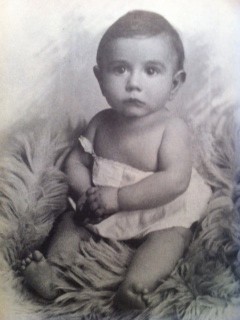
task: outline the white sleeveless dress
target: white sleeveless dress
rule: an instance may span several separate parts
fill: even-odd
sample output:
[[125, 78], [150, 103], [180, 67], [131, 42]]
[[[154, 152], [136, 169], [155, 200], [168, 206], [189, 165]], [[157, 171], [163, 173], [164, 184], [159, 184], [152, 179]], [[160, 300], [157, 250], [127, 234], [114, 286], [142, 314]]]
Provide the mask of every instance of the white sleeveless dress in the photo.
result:
[[[153, 231], [179, 226], [189, 228], [194, 222], [198, 220], [204, 215], [206, 207], [211, 195], [211, 191], [210, 187], [206, 185], [202, 178], [193, 167], [189, 185], [186, 191], [181, 195], [171, 202], [165, 205], [151, 209], [138, 210], [134, 211], [121, 211], [114, 214], [97, 224], [87, 224], [86, 227], [94, 233], [103, 237], [118, 240], [139, 239], [143, 237], [147, 234]], [[83, 136], [80, 136], [79, 141], [85, 152], [90, 153], [94, 159], [92, 174], [92, 181], [95, 186], [107, 186], [119, 188], [136, 183], [154, 173], [152, 172], [145, 172], [123, 163], [97, 156], [94, 151], [91, 142]]]

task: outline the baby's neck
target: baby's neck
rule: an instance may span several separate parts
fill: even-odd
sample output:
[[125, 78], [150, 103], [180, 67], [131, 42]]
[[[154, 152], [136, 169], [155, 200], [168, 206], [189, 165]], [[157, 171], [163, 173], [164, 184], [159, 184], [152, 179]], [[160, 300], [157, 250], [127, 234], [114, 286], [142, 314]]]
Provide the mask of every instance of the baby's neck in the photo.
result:
[[116, 112], [115, 113], [115, 117], [117, 125], [127, 130], [139, 130], [137, 129], [143, 130], [144, 128], [148, 128], [155, 124], [157, 122], [160, 124], [170, 117], [170, 113], [168, 109], [164, 108], [160, 110], [141, 117], [127, 117]]

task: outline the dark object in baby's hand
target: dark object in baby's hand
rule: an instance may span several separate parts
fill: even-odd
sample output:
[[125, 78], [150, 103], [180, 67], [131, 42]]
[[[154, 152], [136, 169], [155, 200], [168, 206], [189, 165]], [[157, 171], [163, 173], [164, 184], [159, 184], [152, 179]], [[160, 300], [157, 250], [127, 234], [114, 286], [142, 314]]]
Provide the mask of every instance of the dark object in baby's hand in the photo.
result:
[[81, 208], [77, 207], [74, 219], [77, 224], [80, 225], [84, 225], [89, 222], [88, 221], [91, 214], [91, 210], [88, 202], [87, 201], [80, 207]]
[[79, 209], [77, 207], [76, 213], [74, 218], [75, 222], [79, 225], [85, 225], [89, 223], [91, 224], [95, 224], [99, 223], [102, 219], [99, 219], [99, 217], [96, 217], [96, 215], [94, 211], [92, 211], [88, 202], [87, 200]]

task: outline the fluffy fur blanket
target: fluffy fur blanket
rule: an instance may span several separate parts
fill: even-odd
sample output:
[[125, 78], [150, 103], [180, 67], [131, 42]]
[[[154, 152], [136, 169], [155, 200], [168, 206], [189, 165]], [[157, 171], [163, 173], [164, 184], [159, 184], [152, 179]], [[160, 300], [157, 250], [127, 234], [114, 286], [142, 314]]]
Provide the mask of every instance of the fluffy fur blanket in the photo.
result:
[[17, 271], [19, 262], [29, 251], [41, 247], [48, 235], [57, 217], [67, 210], [67, 185], [65, 177], [61, 170], [61, 165], [70, 148], [69, 137], [55, 134], [47, 125], [19, 130], [8, 140], [2, 150], [0, 169], [0, 282], [1, 290], [0, 295], [2, 311], [0, 310], [0, 319], [94, 319], [202, 319], [238, 319], [240, 299], [240, 257], [239, 253], [240, 237], [240, 219], [239, 214], [240, 202], [240, 174], [237, 170], [232, 129], [232, 118], [226, 113], [213, 124], [208, 147], [199, 154], [204, 161], [198, 162], [198, 168], [212, 187], [214, 192], [207, 209], [206, 216], [197, 228], [191, 245], [185, 257], [178, 264], [172, 273], [152, 294], [152, 303], [148, 310], [142, 313], [136, 312], [124, 314], [115, 311], [113, 303], [115, 292], [122, 279], [133, 250], [121, 243], [112, 241], [86, 242], [79, 243], [79, 250], [75, 256], [75, 264], [69, 265], [66, 261], [58, 267], [69, 285], [62, 287], [63, 294], [52, 303], [46, 303], [25, 288], [23, 278]]

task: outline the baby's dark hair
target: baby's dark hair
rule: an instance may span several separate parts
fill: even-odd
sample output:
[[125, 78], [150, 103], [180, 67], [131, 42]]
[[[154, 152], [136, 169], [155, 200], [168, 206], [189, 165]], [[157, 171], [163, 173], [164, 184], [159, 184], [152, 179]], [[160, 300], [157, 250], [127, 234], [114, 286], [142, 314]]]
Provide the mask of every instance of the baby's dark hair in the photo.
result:
[[121, 17], [114, 23], [110, 26], [104, 34], [99, 44], [97, 52], [97, 64], [101, 67], [105, 51], [108, 43], [115, 39], [122, 38], [129, 38], [141, 36], [150, 37], [158, 35], [163, 33], [169, 36], [171, 40], [177, 55], [177, 69], [182, 71], [185, 57], [182, 41], [178, 33], [172, 25], [162, 16], [156, 13], [148, 11], [140, 10], [135, 10], [129, 12]]

